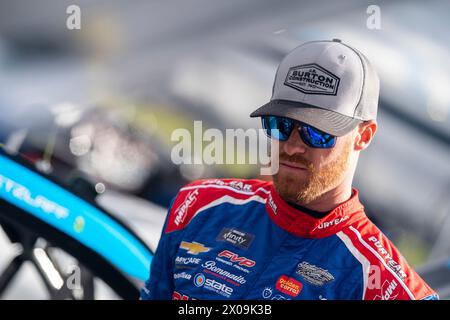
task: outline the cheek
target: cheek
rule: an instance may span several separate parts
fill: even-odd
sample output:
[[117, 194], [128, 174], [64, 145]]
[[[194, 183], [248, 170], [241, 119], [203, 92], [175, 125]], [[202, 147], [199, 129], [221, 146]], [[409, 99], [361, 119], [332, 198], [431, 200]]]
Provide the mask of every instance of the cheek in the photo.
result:
[[315, 169], [319, 170], [324, 167], [328, 165], [330, 163], [335, 159], [336, 154], [333, 149], [328, 149], [330, 150], [320, 150], [316, 156], [312, 159], [311, 160]]
[[340, 141], [340, 144], [336, 143], [336, 146], [332, 149], [328, 155], [328, 158], [326, 162], [329, 163], [340, 164], [347, 163], [351, 157], [352, 152], [353, 148], [353, 141], [351, 138]]
[[341, 158], [345, 150], [345, 144], [340, 144], [336, 143], [335, 147], [330, 149], [322, 150], [320, 150], [320, 152], [317, 157], [314, 157], [314, 159], [312, 159], [314, 166], [318, 170], [319, 170], [330, 165], [330, 164], [334, 163], [339, 159]]

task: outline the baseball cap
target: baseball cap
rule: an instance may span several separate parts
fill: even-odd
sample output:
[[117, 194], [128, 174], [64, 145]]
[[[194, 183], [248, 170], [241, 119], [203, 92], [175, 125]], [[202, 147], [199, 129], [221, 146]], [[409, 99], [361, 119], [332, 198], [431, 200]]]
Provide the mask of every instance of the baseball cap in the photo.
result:
[[277, 70], [272, 91], [272, 98], [269, 102], [251, 113], [250, 117], [273, 116], [280, 116], [294, 119], [312, 126], [334, 136], [341, 136], [347, 134], [363, 121], [376, 119], [379, 94], [379, 78], [374, 68], [370, 62], [361, 52], [337, 39], [321, 41], [311, 41], [298, 46], [284, 57]]

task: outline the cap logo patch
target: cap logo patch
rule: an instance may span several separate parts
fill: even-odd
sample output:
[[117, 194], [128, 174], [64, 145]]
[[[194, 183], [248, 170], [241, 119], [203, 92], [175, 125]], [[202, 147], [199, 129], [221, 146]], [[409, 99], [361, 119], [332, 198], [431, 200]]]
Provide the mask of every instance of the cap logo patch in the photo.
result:
[[303, 65], [292, 67], [289, 70], [286, 78], [284, 84], [306, 94], [336, 95], [338, 89], [340, 78], [316, 64], [306, 64], [308, 65]]

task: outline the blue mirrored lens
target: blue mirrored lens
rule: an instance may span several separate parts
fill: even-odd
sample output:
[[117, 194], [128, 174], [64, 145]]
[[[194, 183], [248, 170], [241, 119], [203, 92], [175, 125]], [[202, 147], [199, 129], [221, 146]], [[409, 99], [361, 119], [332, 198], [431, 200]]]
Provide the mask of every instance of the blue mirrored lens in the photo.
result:
[[334, 146], [336, 141], [336, 137], [332, 135], [328, 134], [313, 127], [304, 124], [301, 128], [300, 134], [304, 142], [308, 144], [309, 146], [317, 148], [330, 148]]
[[[262, 123], [263, 127], [266, 131], [267, 135], [272, 138], [282, 141], [287, 141], [297, 121], [288, 118], [273, 116], [266, 116], [262, 118]], [[304, 143], [311, 147], [316, 148], [331, 148], [335, 145], [336, 137], [311, 126], [304, 124], [300, 124], [299, 129], [299, 133]]]
[[262, 117], [262, 121], [263, 127], [266, 131], [267, 135], [272, 138], [282, 141], [288, 140], [291, 133], [294, 127], [294, 121], [290, 119], [281, 117], [271, 116]]

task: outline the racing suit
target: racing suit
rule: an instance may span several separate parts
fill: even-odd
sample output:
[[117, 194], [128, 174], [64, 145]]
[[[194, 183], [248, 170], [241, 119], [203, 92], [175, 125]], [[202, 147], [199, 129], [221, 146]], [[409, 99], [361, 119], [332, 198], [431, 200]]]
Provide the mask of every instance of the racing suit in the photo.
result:
[[141, 299], [270, 299], [275, 300], [310, 299], [381, 299], [385, 300], [404, 299], [438, 299], [437, 295], [407, 263], [395, 247], [367, 217], [358, 198], [358, 191], [353, 188], [351, 198], [338, 206], [322, 219], [314, 218], [288, 205], [276, 192], [272, 182], [248, 180], [215, 179], [197, 181], [182, 188], [172, 203], [164, 225], [160, 241], [152, 262], [150, 276], [141, 292]]

